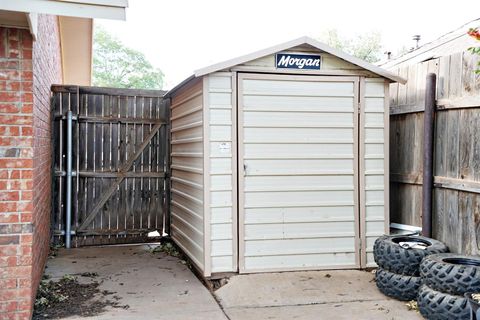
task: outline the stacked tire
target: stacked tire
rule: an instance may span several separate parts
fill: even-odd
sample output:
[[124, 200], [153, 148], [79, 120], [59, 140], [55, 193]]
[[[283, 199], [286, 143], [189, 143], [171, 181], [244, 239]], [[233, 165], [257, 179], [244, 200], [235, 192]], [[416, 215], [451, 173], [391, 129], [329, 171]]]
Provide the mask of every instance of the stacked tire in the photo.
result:
[[468, 300], [465, 296], [466, 293], [480, 293], [480, 257], [462, 255], [447, 253], [435, 254], [424, 258], [420, 267], [420, 273], [422, 281], [417, 300], [420, 312], [426, 319], [433, 320], [457, 320], [470, 319], [470, 308]]
[[[439, 253], [448, 252], [448, 248], [441, 242], [433, 239], [419, 236], [382, 236], [375, 241], [374, 248], [374, 255], [375, 261], [379, 267], [376, 272], [375, 276], [376, 284], [379, 290], [386, 295], [393, 298], [404, 301], [408, 301], [416, 299], [422, 283], [420, 276], [420, 264], [423, 258], [433, 254]], [[418, 243], [423, 245], [423, 248], [407, 247], [402, 246], [403, 243]]]

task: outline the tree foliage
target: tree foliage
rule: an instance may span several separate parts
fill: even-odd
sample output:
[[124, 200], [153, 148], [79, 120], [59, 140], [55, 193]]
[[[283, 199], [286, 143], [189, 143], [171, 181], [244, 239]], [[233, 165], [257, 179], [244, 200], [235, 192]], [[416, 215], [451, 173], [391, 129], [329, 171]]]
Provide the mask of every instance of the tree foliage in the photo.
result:
[[322, 41], [330, 46], [346, 52], [352, 55], [371, 63], [379, 61], [382, 56], [381, 34], [378, 32], [372, 32], [360, 35], [354, 38], [341, 37], [336, 29], [329, 29], [321, 37]]
[[162, 89], [164, 76], [161, 70], [152, 66], [143, 53], [127, 47], [116, 38], [102, 28], [97, 26], [94, 33], [93, 56], [93, 85], [97, 86], [123, 88], [150, 89]]
[[[473, 38], [478, 41], [480, 41], [480, 32], [478, 28], [470, 28], [467, 34], [471, 36]], [[480, 55], [480, 47], [472, 47], [468, 49], [472, 52], [472, 54]], [[480, 74], [480, 61], [477, 62], [477, 67], [478, 67], [475, 71], [476, 74]]]

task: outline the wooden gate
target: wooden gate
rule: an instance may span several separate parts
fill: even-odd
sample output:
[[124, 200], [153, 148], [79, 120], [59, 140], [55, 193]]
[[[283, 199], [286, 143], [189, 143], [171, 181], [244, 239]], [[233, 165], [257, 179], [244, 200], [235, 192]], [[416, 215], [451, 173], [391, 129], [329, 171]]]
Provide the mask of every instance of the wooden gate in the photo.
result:
[[[52, 112], [53, 126], [53, 165], [54, 171], [52, 217], [54, 240], [61, 241], [66, 232], [67, 214], [70, 210], [71, 224], [72, 246], [142, 242], [148, 240], [147, 234], [152, 231], [157, 231], [163, 235], [168, 201], [168, 147], [168, 108], [163, 99], [164, 91], [68, 86], [53, 86]], [[71, 137], [71, 197], [67, 194], [69, 146], [69, 137]], [[68, 134], [68, 116], [72, 117], [71, 134]]]

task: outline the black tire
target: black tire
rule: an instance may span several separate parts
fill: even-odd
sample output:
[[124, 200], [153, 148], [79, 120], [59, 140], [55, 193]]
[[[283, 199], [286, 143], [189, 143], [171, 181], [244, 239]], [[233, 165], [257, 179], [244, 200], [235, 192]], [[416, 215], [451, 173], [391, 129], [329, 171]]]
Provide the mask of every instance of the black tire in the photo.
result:
[[419, 311], [427, 320], [470, 320], [470, 307], [466, 298], [459, 296], [451, 295], [433, 290], [424, 284], [420, 287], [417, 299]]
[[417, 277], [401, 275], [379, 268], [376, 271], [375, 276], [376, 284], [379, 290], [384, 294], [390, 297], [403, 301], [408, 301], [416, 299], [421, 282], [421, 278]]
[[[437, 240], [419, 236], [382, 236], [377, 239], [374, 244], [374, 257], [375, 261], [381, 268], [398, 274], [414, 276], [419, 276], [420, 272], [419, 268], [421, 262], [424, 257], [432, 254], [439, 253], [448, 252], [447, 246], [441, 242]], [[407, 242], [409, 241], [420, 241], [428, 246], [424, 249], [404, 248], [400, 246], [399, 242]]]
[[480, 257], [455, 254], [444, 253], [442, 254], [435, 254], [424, 258], [421, 264], [420, 270], [423, 281], [431, 288], [437, 291], [462, 296], [468, 292], [480, 292]]

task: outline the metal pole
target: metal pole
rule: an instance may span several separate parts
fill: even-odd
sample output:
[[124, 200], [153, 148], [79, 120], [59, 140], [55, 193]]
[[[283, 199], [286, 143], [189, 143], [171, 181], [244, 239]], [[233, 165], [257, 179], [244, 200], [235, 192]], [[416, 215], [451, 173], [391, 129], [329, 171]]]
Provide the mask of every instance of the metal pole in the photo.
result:
[[424, 134], [423, 173], [422, 200], [422, 235], [428, 237], [432, 237], [432, 205], [433, 183], [433, 163], [434, 141], [434, 126], [436, 102], [436, 75], [433, 73], [429, 73], [426, 78], [425, 101], [424, 124]]
[[69, 110], [67, 113], [67, 143], [66, 176], [66, 211], [65, 234], [65, 242], [66, 248], [71, 248], [71, 223], [72, 191], [72, 141], [73, 137], [72, 132], [72, 111]]

